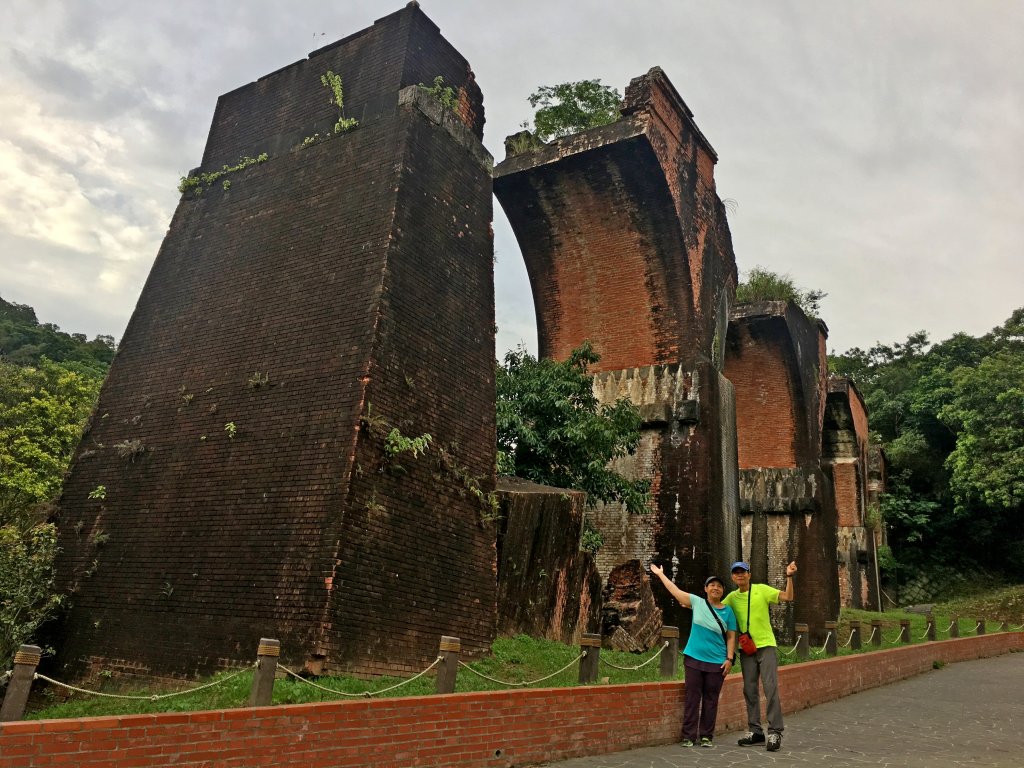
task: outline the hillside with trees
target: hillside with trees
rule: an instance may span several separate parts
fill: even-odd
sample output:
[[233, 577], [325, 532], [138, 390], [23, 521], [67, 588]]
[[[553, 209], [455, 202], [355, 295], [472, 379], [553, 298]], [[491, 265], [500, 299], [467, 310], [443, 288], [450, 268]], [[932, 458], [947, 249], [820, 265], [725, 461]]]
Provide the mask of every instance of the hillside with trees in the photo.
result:
[[63, 477], [116, 349], [112, 337], [101, 336], [89, 342], [84, 335], [63, 333], [56, 325], [39, 323], [32, 307], [0, 301], [0, 668], [6, 668], [17, 647], [31, 637], [38, 625], [52, 614], [59, 601], [52, 591], [56, 530], [48, 521], [51, 503], [59, 493]]
[[952, 567], [962, 571], [973, 568], [1002, 573], [1011, 578], [1024, 578], [1024, 536], [1020, 535], [1024, 511], [1024, 308], [1014, 311], [1004, 324], [977, 338], [962, 332], [931, 346], [925, 330], [912, 334], [903, 342], [876, 345], [867, 350], [856, 348], [830, 358], [832, 372], [853, 378], [865, 399], [869, 412], [873, 439], [882, 444], [889, 461], [889, 486], [881, 505], [892, 549], [889, 570], [904, 569], [904, 577], [938, 567]]

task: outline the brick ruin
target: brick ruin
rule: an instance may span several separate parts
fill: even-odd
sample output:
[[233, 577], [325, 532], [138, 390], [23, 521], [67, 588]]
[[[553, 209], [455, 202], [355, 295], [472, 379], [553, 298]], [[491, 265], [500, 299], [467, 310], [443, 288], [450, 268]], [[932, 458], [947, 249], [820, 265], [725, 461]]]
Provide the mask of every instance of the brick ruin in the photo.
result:
[[[823, 464], [831, 475], [835, 492], [837, 519], [837, 558], [841, 606], [869, 610], [881, 610], [880, 588], [876, 554], [876, 533], [880, 533], [879, 522], [870, 520], [869, 511], [873, 503], [877, 507], [879, 493], [884, 487], [879, 476], [871, 489], [871, 463], [867, 413], [862, 397], [848, 378], [833, 377], [828, 380], [828, 392], [824, 417], [823, 446]], [[881, 452], [876, 448], [874, 454], [879, 460]]]
[[[260, 636], [278, 637], [285, 663], [369, 674], [419, 671], [436, 656], [439, 635], [457, 635], [470, 655], [488, 650], [495, 634], [494, 534], [472, 489], [494, 489], [494, 317], [490, 157], [482, 146], [483, 102], [469, 65], [414, 3], [361, 31], [219, 98], [200, 170], [210, 172], [265, 152], [269, 159], [181, 199], [100, 395], [97, 412], [74, 457], [59, 505], [59, 586], [71, 595], [57, 665], [61, 673], [83, 674], [95, 668], [148, 675], [190, 675], [251, 660]], [[339, 115], [320, 79], [328, 69], [343, 76], [345, 116], [360, 121], [352, 131], [332, 133]], [[457, 114], [448, 113], [416, 86], [440, 75], [458, 92]], [[393, 428], [408, 437], [431, 435], [430, 450], [417, 458], [387, 437]]]
[[732, 312], [726, 355], [726, 374], [736, 387], [736, 408], [744, 557], [750, 561], [755, 577], [777, 585], [784, 584], [784, 565], [793, 558], [800, 566], [797, 601], [773, 614], [782, 635], [790, 638], [794, 621], [820, 626], [823, 617], [837, 617], [840, 607], [875, 608], [878, 595], [873, 538], [865, 526], [868, 497], [868, 447], [867, 414], [860, 396], [847, 380], [828, 378], [826, 352], [827, 329], [822, 321], [809, 318], [792, 302], [762, 302], [737, 306]]
[[[797, 611], [782, 614], [783, 624], [834, 616], [842, 579], [836, 572], [837, 530], [848, 555], [844, 597], [871, 594], [871, 577], [860, 560], [866, 539], [863, 500], [881, 485], [881, 470], [848, 467], [864, 455], [863, 402], [824, 389], [824, 331], [788, 306], [732, 309], [737, 276], [726, 211], [714, 188], [716, 154], [667, 76], [657, 67], [629, 83], [618, 121], [543, 145], [527, 136], [505, 142], [510, 155], [495, 169], [482, 143], [484, 101], [468, 64], [414, 2], [367, 28], [220, 98], [199, 172], [211, 173], [249, 157], [262, 160], [182, 197], [101, 393], [97, 411], [73, 459], [59, 505], [59, 586], [70, 595], [55, 667], [77, 677], [101, 669], [148, 676], [187, 676], [248, 662], [261, 635], [281, 639], [283, 660], [317, 673], [389, 674], [418, 671], [434, 659], [440, 634], [460, 636], [464, 656], [486, 652], [497, 633], [523, 632], [571, 643], [603, 624], [621, 647], [645, 647], [662, 621], [688, 632], [689, 616], [662, 590], [652, 593], [643, 568], [653, 559], [667, 566], [678, 584], [692, 589], [745, 553], [757, 577], [779, 583], [786, 559], [797, 558], [802, 573]], [[534, 292], [541, 355], [561, 359], [588, 338], [600, 354], [593, 387], [602, 403], [628, 397], [643, 413], [642, 439], [636, 455], [616, 461], [620, 472], [652, 480], [651, 508], [636, 518], [614, 505], [585, 511], [583, 494], [494, 477], [495, 422], [492, 185], [520, 243]], [[319, 79], [329, 70], [344, 78], [344, 115], [359, 125], [335, 134], [339, 113]], [[439, 76], [456, 91], [457, 106], [450, 112], [418, 85]], [[579, 549], [585, 514], [605, 537], [596, 559]], [[837, 520], [831, 477], [860, 494]], [[497, 524], [486, 498], [493, 489], [501, 506]], [[428, 435], [426, 451], [411, 451], [409, 439]]]
[[[505, 144], [510, 156], [494, 169], [494, 189], [521, 246], [535, 299], [540, 356], [562, 359], [586, 339], [602, 357], [595, 370], [595, 392], [604, 403], [628, 397], [644, 414], [643, 436], [637, 454], [617, 462], [619, 472], [652, 480], [652, 504], [648, 513], [635, 519], [619, 506], [601, 506], [591, 514], [605, 542], [596, 559], [603, 578], [624, 561], [662, 562], [680, 585], [701, 584], [709, 572], [721, 572], [739, 553], [732, 387], [722, 374], [723, 348], [737, 273], [724, 206], [716, 193], [713, 172], [718, 155], [693, 121], [693, 115], [663, 72], [656, 68], [628, 84], [619, 121], [538, 146], [512, 137]], [[655, 594], [668, 623], [688, 627], [689, 616], [662, 590]]]

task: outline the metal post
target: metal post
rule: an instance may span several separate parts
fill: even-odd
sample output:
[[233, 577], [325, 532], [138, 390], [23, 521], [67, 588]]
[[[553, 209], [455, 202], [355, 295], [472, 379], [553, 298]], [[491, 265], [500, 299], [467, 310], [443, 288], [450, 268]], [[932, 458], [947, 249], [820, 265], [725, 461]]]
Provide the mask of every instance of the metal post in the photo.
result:
[[927, 641], [936, 641], [936, 632], [935, 619], [933, 615], [929, 614], [927, 617]]
[[804, 623], [797, 623], [794, 628], [797, 635], [796, 653], [799, 660], [808, 660], [809, 654], [808, 625]]
[[660, 635], [663, 647], [660, 656], [660, 678], [674, 679], [677, 675], [678, 665], [679, 628], [672, 626], [662, 626]]
[[900, 619], [902, 644], [907, 644], [911, 642], [911, 636], [910, 619]]
[[872, 629], [872, 645], [878, 647], [882, 645], [882, 619], [871, 619]]
[[601, 634], [583, 633], [581, 640], [581, 651], [586, 655], [580, 660], [579, 669], [579, 684], [591, 684], [597, 682], [599, 669], [599, 657], [601, 646]]
[[951, 638], [960, 638], [959, 616], [954, 614], [951, 618], [952, 625], [951, 625], [949, 633]]
[[265, 638], [260, 638], [257, 654], [257, 665], [253, 677], [248, 706], [269, 706], [272, 702], [273, 689], [280, 652], [280, 643], [277, 639]]
[[439, 647], [439, 655], [441, 659], [436, 677], [436, 691], [438, 694], [455, 693], [459, 657], [461, 648], [461, 643], [459, 637], [442, 636]]
[[826, 621], [824, 625], [826, 633], [826, 643], [825, 643], [827, 655], [836, 656], [838, 652], [837, 633], [837, 621]]
[[861, 643], [861, 620], [850, 620], [851, 638], [850, 642], [852, 650], [860, 650], [862, 646]]
[[41, 658], [42, 651], [40, 647], [32, 645], [21, 645], [15, 654], [13, 672], [7, 687], [0, 712], [0, 722], [14, 721], [23, 719], [24, 713], [37, 666]]

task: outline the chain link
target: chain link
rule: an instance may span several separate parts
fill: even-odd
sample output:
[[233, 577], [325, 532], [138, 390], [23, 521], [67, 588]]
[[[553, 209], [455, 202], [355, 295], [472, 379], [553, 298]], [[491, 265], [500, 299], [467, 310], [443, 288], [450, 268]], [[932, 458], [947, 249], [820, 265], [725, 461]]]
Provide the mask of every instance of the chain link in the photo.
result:
[[484, 674], [474, 669], [460, 660], [459, 665], [476, 675], [482, 678], [498, 684], [510, 687], [524, 687], [545, 681], [554, 677], [563, 672], [582, 659], [587, 655], [587, 651], [583, 651], [577, 657], [560, 669], [546, 676], [533, 681], [525, 682], [512, 682], [502, 681]]

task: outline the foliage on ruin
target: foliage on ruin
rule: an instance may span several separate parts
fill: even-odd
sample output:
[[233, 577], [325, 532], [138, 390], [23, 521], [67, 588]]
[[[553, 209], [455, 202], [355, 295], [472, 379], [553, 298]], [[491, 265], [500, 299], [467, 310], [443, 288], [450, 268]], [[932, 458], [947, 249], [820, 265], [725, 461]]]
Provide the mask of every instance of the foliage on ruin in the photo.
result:
[[756, 265], [736, 287], [736, 302], [740, 304], [764, 301], [792, 301], [810, 318], [817, 318], [820, 314], [820, 303], [828, 294], [820, 290], [799, 288], [789, 275], [776, 273]]
[[346, 118], [344, 114], [344, 94], [341, 76], [328, 69], [320, 78], [321, 84], [331, 92], [330, 102], [338, 108], [338, 118], [333, 129], [335, 134], [347, 131], [358, 126], [358, 121], [353, 118]]
[[[198, 196], [202, 194], [203, 190], [210, 187], [226, 175], [236, 173], [252, 166], [266, 162], [269, 158], [268, 153], [262, 153], [255, 158], [247, 156], [242, 158], [234, 166], [223, 165], [221, 170], [180, 177], [178, 191], [182, 194], [192, 191]], [[230, 189], [230, 182], [225, 179], [223, 187], [226, 191]]]
[[873, 438], [883, 445], [890, 465], [888, 491], [882, 498], [881, 511], [898, 568], [911, 571], [940, 564], [972, 569], [982, 564], [1013, 576], [1024, 575], [1024, 541], [1016, 534], [1024, 517], [1024, 309], [1017, 309], [1003, 325], [978, 338], [962, 333], [931, 346], [926, 331], [911, 333], [904, 342], [876, 345], [867, 350], [856, 348], [829, 359], [832, 372], [854, 379], [869, 411]]
[[649, 501], [649, 480], [629, 480], [609, 467], [609, 461], [634, 453], [639, 441], [641, 421], [637, 408], [624, 398], [613, 404], [600, 404], [594, 394], [588, 367], [601, 359], [586, 341], [564, 361], [538, 360], [521, 348], [507, 353], [504, 364], [497, 367], [497, 396], [498, 472], [549, 485], [586, 491], [589, 506], [600, 502], [624, 504], [631, 513], [642, 513]]
[[540, 140], [546, 142], [552, 139], [570, 135], [592, 128], [615, 122], [620, 117], [619, 108], [623, 96], [615, 89], [601, 84], [599, 79], [560, 83], [554, 86], [540, 86], [528, 99], [530, 106], [536, 108], [533, 132]]
[[418, 87], [438, 101], [442, 107], [451, 112], [456, 112], [458, 105], [458, 97], [455, 89], [449, 86], [445, 86], [443, 77], [439, 75], [433, 79], [433, 85], [429, 86], [422, 83], [418, 84]]

